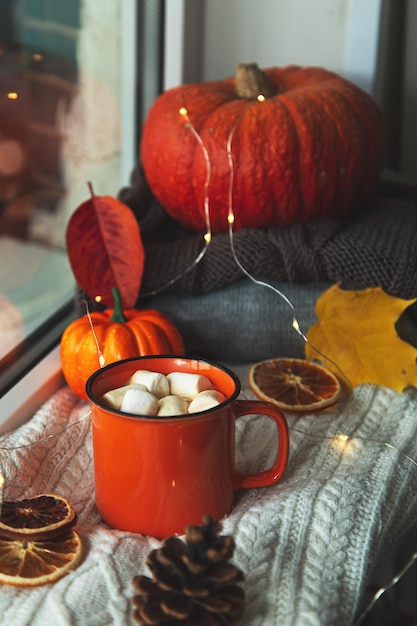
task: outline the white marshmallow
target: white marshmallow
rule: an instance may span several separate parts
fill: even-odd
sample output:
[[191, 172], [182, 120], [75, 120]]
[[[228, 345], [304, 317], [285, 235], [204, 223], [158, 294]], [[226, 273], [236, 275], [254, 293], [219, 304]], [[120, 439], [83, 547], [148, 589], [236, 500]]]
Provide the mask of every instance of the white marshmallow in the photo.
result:
[[193, 413], [203, 411], [214, 407], [220, 404], [225, 401], [226, 397], [221, 392], [211, 389], [213, 390], [206, 390], [199, 393], [192, 401], [189, 405], [188, 410], [189, 413]]
[[169, 380], [171, 390], [171, 394], [181, 396], [191, 401], [199, 392], [206, 390], [214, 388], [213, 387], [212, 383], [206, 376], [198, 374], [182, 372], [172, 372], [166, 376]]
[[135, 389], [146, 390], [146, 386], [139, 384], [130, 384], [111, 390], [110, 390], [101, 396], [101, 400], [109, 407], [118, 410], [120, 410], [123, 398], [125, 394], [128, 389]]
[[120, 409], [123, 412], [131, 413], [139, 415], [157, 415], [159, 408], [159, 402], [157, 398], [147, 390], [135, 389], [129, 389], [125, 392]]
[[160, 407], [158, 412], [158, 416], [171, 416], [176, 415], [187, 414], [188, 410], [188, 403], [186, 399], [182, 397], [174, 395], [169, 395], [160, 399]]
[[132, 383], [138, 383], [144, 385], [149, 392], [159, 399], [170, 394], [170, 386], [168, 378], [164, 374], [157, 372], [145, 370], [137, 370], [132, 376], [129, 382]]

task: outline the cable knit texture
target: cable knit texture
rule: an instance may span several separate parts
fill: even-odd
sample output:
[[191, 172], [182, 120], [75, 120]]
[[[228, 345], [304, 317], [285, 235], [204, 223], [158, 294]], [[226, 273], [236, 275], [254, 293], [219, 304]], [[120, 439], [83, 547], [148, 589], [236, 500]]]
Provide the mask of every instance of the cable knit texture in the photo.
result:
[[[233, 244], [238, 260], [251, 276], [247, 277], [234, 259], [229, 233], [214, 235], [200, 261], [195, 263], [205, 244], [203, 234], [184, 232], [154, 199], [142, 175], [139, 163], [133, 174], [131, 185], [120, 191], [119, 197], [131, 207], [140, 225], [145, 249], [145, 267], [137, 307], [157, 309], [169, 316], [181, 332], [187, 353], [232, 363], [248, 362], [279, 356], [304, 357], [304, 345], [294, 339], [287, 298], [293, 305], [304, 332], [316, 321], [315, 304], [319, 296], [334, 283], [339, 282], [346, 288], [382, 287], [388, 294], [406, 299], [417, 298], [417, 186], [390, 181], [387, 173], [367, 203], [345, 220], [326, 219], [303, 224], [265, 229], [245, 229], [233, 233]], [[76, 298], [79, 315], [85, 314], [87, 300], [90, 311], [100, 307], [90, 295], [77, 290]], [[281, 292], [281, 299], [273, 289], [259, 288], [254, 281], [261, 281]]]
[[[245, 574], [247, 606], [242, 626], [329, 626], [353, 624], [361, 602], [371, 567], [379, 553], [410, 527], [417, 514], [417, 500], [415, 496], [415, 465], [408, 457], [417, 458], [417, 391], [411, 389], [401, 394], [378, 386], [363, 385], [338, 406], [322, 414], [299, 417], [288, 416], [290, 432], [290, 460], [285, 476], [277, 486], [240, 492], [231, 513], [223, 521], [223, 532], [234, 536], [236, 544], [234, 561]], [[6, 626], [69, 626], [132, 626], [131, 579], [136, 573], [149, 575], [145, 563], [146, 554], [161, 543], [157, 540], [109, 528], [101, 519], [95, 507], [89, 405], [75, 397], [66, 386], [54, 394], [38, 411], [28, 423], [0, 439], [1, 469], [6, 478], [5, 498], [16, 498], [46, 492], [58, 492], [70, 498], [78, 514], [77, 528], [85, 547], [84, 559], [77, 569], [52, 585], [30, 589], [18, 589], [4, 584], [0, 589], [0, 624]], [[240, 470], [253, 471], [272, 462], [274, 425], [270, 420], [256, 415], [240, 418], [237, 423], [237, 463]], [[236, 369], [244, 384], [248, 368]], [[349, 441], [334, 437], [341, 434], [352, 435]], [[245, 388], [243, 397], [253, 397]]]
[[[417, 295], [417, 186], [382, 180], [370, 199], [348, 218], [339, 221], [328, 219], [282, 227], [273, 227], [265, 230], [245, 229], [235, 232], [233, 238], [237, 257], [247, 271], [258, 279], [296, 283], [349, 281], [363, 287], [380, 286], [392, 295], [409, 299]], [[172, 279], [181, 277], [163, 293], [190, 294], [201, 294], [210, 292], [243, 279], [244, 275], [235, 262], [232, 253], [228, 233], [214, 235], [205, 255], [198, 265], [192, 265], [204, 245], [203, 234], [185, 232], [169, 217], [161, 206], [154, 200], [138, 165], [133, 174], [131, 186], [120, 191], [120, 198], [132, 208], [141, 226], [146, 255], [141, 293], [146, 294], [158, 291]]]

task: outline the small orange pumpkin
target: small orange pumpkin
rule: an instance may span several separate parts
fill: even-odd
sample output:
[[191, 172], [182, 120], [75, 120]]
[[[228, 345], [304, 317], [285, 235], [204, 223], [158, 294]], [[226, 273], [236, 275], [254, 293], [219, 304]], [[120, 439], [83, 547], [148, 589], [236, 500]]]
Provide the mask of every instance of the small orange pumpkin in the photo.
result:
[[107, 309], [101, 312], [91, 312], [90, 316], [86, 315], [72, 322], [65, 330], [62, 336], [60, 346], [60, 355], [63, 374], [68, 385], [74, 393], [83, 399], [87, 399], [85, 387], [88, 379], [99, 367], [127, 358], [157, 354], [184, 354], [184, 346], [182, 338], [178, 330], [168, 317], [156, 310], [141, 310], [131, 309], [122, 311], [120, 299], [117, 288], [113, 292], [115, 300], [114, 309]]

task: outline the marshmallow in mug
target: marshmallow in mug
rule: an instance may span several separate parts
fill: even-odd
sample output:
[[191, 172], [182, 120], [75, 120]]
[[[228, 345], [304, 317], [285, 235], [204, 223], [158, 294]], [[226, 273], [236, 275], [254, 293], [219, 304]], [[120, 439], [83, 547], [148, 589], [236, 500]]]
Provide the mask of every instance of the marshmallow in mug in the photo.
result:
[[185, 398], [170, 394], [160, 399], [159, 404], [158, 416], [171, 416], [184, 414], [188, 413], [189, 402]]
[[211, 380], [204, 375], [184, 372], [173, 372], [167, 375], [170, 384], [171, 394], [181, 396], [191, 401], [201, 392], [213, 388]]
[[199, 412], [207, 410], [222, 403], [225, 400], [225, 396], [221, 392], [214, 389], [204, 390], [197, 394], [190, 403], [188, 408], [188, 412], [191, 413]]
[[125, 394], [127, 390], [131, 389], [135, 389], [146, 390], [145, 386], [141, 384], [133, 383], [134, 384], [129, 384], [122, 387], [111, 390], [105, 393], [102, 398], [106, 405], [113, 409], [120, 410], [123, 399]]
[[156, 415], [159, 410], [159, 401], [153, 394], [146, 390], [136, 389], [133, 388], [126, 391], [123, 398], [120, 409], [122, 412], [133, 413], [140, 415]]
[[[102, 400], [111, 407], [122, 411], [139, 415], [162, 416], [172, 416], [203, 411], [218, 405], [226, 399], [223, 393], [213, 388], [212, 382], [205, 375], [182, 372], [172, 372], [166, 376], [160, 373], [146, 370], [137, 370], [131, 377], [127, 385], [110, 391], [103, 395]], [[117, 403], [113, 400], [117, 397]]]
[[159, 399], [170, 394], [170, 384], [168, 378], [161, 373], [147, 370], [137, 370], [131, 377], [129, 382], [144, 385], [147, 390]]

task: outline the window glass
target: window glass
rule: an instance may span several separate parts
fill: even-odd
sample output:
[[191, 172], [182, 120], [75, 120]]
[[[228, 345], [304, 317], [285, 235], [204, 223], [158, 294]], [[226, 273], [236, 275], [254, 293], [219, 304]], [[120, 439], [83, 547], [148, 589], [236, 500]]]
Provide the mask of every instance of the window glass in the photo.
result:
[[47, 323], [74, 295], [74, 280], [65, 251], [65, 229], [69, 217], [76, 207], [89, 196], [87, 183], [91, 182], [97, 195], [116, 195], [121, 187], [127, 183], [137, 149], [137, 134], [135, 117], [136, 31], [137, 9], [142, 4], [134, 1], [91, 0], [0, 0], [0, 361], [0, 374], [20, 357], [34, 338], [45, 344], [44, 330], [48, 330], [55, 321]]

